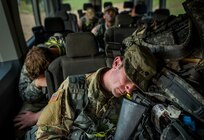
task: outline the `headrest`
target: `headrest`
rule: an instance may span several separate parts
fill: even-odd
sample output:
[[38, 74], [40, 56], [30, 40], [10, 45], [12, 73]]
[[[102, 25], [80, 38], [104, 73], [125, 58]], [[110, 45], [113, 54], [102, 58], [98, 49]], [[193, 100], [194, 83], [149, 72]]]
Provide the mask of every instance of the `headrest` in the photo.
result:
[[65, 29], [64, 23], [62, 19], [59, 17], [48, 17], [46, 18], [45, 19], [44, 23], [45, 31], [46, 31], [50, 33], [63, 32]]
[[119, 27], [124, 26], [128, 26], [132, 24], [133, 20], [134, 19], [130, 16], [132, 15], [124, 14], [120, 14], [116, 16], [115, 23], [116, 26], [121, 26]]
[[83, 10], [87, 10], [89, 8], [93, 8], [93, 7], [92, 3], [84, 3], [83, 8]]
[[78, 32], [76, 33], [71, 33], [67, 35], [66, 40], [66, 53], [68, 57], [79, 57], [90, 56], [94, 56], [94, 55], [98, 54], [98, 46], [97, 41], [94, 35], [90, 32]]
[[112, 7], [113, 6], [112, 2], [104, 2], [104, 3], [103, 7], [106, 8], [107, 6], [111, 6]]
[[69, 17], [66, 11], [62, 10], [61, 11], [57, 11], [55, 15], [57, 16], [55, 17], [59, 17], [63, 19], [64, 21], [68, 21], [69, 19]]
[[64, 4], [61, 5], [61, 10], [67, 11], [71, 11], [71, 5], [68, 3]]
[[146, 13], [147, 13], [147, 7], [145, 3], [138, 3], [135, 7], [135, 13], [140, 14], [138, 15], [142, 15]]
[[167, 19], [170, 15], [170, 11], [167, 9], [157, 9], [154, 11], [153, 18], [157, 21], [162, 21]]
[[133, 2], [131, 1], [125, 1], [123, 4], [123, 8], [133, 8]]

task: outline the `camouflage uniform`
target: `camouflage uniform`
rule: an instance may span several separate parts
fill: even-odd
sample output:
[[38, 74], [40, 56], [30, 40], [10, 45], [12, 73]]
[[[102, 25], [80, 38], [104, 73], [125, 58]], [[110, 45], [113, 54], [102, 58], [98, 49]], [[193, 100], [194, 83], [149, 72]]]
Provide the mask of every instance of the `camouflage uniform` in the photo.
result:
[[32, 80], [28, 77], [28, 73], [26, 69], [25, 65], [24, 65], [21, 72], [19, 84], [19, 92], [21, 97], [24, 102], [22, 110], [27, 110], [35, 112], [39, 111], [47, 104], [47, 100], [46, 96], [47, 92], [46, 93], [46, 88], [42, 88], [40, 89], [36, 87], [33, 80]]
[[99, 47], [99, 51], [105, 51], [105, 47], [104, 36], [105, 32], [107, 29], [108, 27], [104, 24], [106, 23], [103, 23], [98, 25], [92, 29], [92, 33], [95, 35], [99, 43], [100, 49]]
[[90, 32], [91, 31], [93, 27], [95, 27], [98, 22], [98, 18], [95, 17], [91, 20], [90, 20], [84, 16], [80, 18], [80, 21], [82, 25], [82, 31], [85, 32]]
[[[47, 89], [46, 88], [42, 88], [40, 89], [35, 86], [34, 81], [29, 78], [26, 68], [25, 63], [22, 68], [20, 77], [19, 82], [19, 90], [20, 96], [23, 101], [23, 105], [21, 109], [21, 110], [25, 110], [35, 112], [41, 111], [40, 110], [47, 105], [48, 101], [47, 93]], [[61, 34], [55, 34], [54, 36], [50, 37], [48, 41], [44, 44], [39, 44], [38, 47], [49, 47], [47, 48], [57, 47], [59, 50], [59, 55], [63, 55], [65, 54], [64, 39], [59, 35]], [[35, 139], [35, 133], [37, 129], [37, 127], [36, 126], [32, 126], [31, 128], [20, 131], [17, 130], [16, 133], [16, 139]]]
[[[48, 100], [46, 96], [47, 95], [47, 91], [46, 88], [42, 88], [40, 89], [36, 87], [33, 80], [32, 80], [28, 77], [28, 73], [24, 64], [22, 68], [19, 83], [19, 91], [21, 99], [24, 101], [24, 106], [23, 104], [22, 110], [27, 110], [35, 112], [39, 111], [46, 105]], [[50, 38], [45, 44], [41, 44], [37, 47], [49, 47], [47, 48], [57, 47], [59, 50], [60, 55], [64, 55], [65, 53], [64, 43], [63, 39], [56, 35], [55, 35], [51, 37]]]
[[[70, 83], [70, 77], [67, 78], [62, 84], [56, 93], [52, 97], [48, 105], [44, 109], [39, 119], [37, 124], [38, 128], [37, 135], [37, 139], [60, 139], [64, 138], [73, 139], [99, 139], [97, 138], [106, 139], [110, 136], [115, 128], [120, 108], [120, 98], [115, 98], [111, 93], [107, 93], [100, 85], [100, 79], [101, 73], [107, 68], [101, 68], [96, 72], [90, 75], [87, 75], [85, 79], [85, 86], [86, 86], [85, 90], [81, 89], [79, 85], [76, 86], [80, 89], [73, 89]], [[84, 104], [78, 113], [76, 111], [79, 102], [83, 100]], [[78, 101], [77, 106], [73, 105], [73, 102], [77, 102], [76, 97]], [[79, 94], [80, 90], [83, 90], [81, 94]]]

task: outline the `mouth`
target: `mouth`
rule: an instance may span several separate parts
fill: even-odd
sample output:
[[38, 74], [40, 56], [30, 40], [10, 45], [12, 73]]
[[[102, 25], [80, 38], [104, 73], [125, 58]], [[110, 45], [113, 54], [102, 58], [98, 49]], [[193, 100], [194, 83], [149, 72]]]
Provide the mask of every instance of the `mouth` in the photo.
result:
[[120, 95], [124, 95], [125, 92], [122, 92], [119, 88], [118, 90]]

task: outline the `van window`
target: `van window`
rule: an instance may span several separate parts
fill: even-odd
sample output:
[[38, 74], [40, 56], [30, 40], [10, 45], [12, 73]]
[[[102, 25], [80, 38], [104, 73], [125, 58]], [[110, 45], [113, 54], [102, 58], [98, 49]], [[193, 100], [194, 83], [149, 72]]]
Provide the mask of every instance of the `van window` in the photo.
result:
[[27, 40], [32, 37], [32, 27], [36, 26], [35, 25], [34, 15], [33, 13], [31, 0], [18, 0], [18, 5], [20, 18], [23, 31], [25, 39]]
[[171, 0], [167, 0], [166, 3], [166, 9], [167, 7], [170, 11], [171, 16], [172, 15], [176, 15], [176, 16], [180, 14], [184, 14], [185, 12], [185, 11], [182, 4], [185, 0], [173, 0], [173, 1]]
[[45, 3], [44, 5], [45, 0], [39, 0], [39, 4], [40, 12], [41, 22], [44, 27], [44, 20], [46, 16], [45, 11]]
[[[182, 5], [182, 2], [186, 1], [184, 0], [166, 0], [166, 8], [170, 10], [170, 14], [173, 15], [178, 16], [176, 15], [183, 14], [185, 13], [185, 11]], [[153, 11], [154, 11], [159, 8], [159, 0], [154, 0], [153, 3]]]
[[63, 3], [69, 3], [71, 6], [71, 11], [75, 12], [79, 9], [83, 9], [83, 4], [85, 3], [89, 3], [89, 0], [82, 0], [84, 1], [80, 0], [63, 0]]

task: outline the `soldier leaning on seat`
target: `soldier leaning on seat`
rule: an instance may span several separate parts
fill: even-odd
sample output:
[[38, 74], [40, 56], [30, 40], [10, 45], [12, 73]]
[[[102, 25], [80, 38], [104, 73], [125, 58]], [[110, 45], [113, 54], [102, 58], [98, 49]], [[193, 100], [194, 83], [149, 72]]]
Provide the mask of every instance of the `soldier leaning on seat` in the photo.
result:
[[14, 118], [15, 126], [21, 132], [17, 132], [17, 139], [23, 138], [24, 140], [24, 131], [30, 130], [30, 126], [31, 127], [36, 124], [37, 121], [41, 110], [48, 102], [47, 94], [47, 90], [46, 89], [47, 85], [44, 73], [45, 71], [48, 67], [51, 62], [57, 57], [65, 54], [64, 41], [64, 40], [60, 34], [56, 33], [54, 36], [50, 37], [48, 41], [44, 44], [39, 44], [39, 45], [35, 47], [35, 46], [30, 50], [29, 51], [26, 57], [25, 62], [22, 68], [19, 83], [19, 90], [20, 96], [23, 101], [23, 105], [18, 115]]
[[66, 79], [61, 85], [57, 92], [53, 94], [48, 104], [42, 112], [37, 124], [38, 128], [37, 135], [37, 139], [108, 139], [108, 138], [112, 139], [115, 131], [121, 104], [121, 97], [131, 92], [139, 87], [145, 90], [148, 82], [156, 72], [156, 68], [154, 58], [153, 56], [147, 48], [136, 46], [134, 46], [128, 49], [127, 49], [123, 57], [117, 56], [114, 60], [111, 68], [102, 68], [94, 73], [86, 75], [71, 76]]
[[[37, 124], [38, 128], [37, 135], [37, 139], [112, 139], [115, 137], [116, 140], [133, 139], [160, 139], [164, 140], [169, 139], [203, 139], [204, 125], [203, 121], [204, 107], [204, 101], [203, 96], [199, 94], [196, 87], [185, 81], [186, 79], [176, 74], [171, 68], [175, 67], [172, 62], [172, 67], [168, 67], [169, 61], [162, 65], [160, 71], [156, 71], [156, 66], [154, 57], [144, 45], [149, 45], [150, 49], [159, 53], [165, 58], [170, 57], [187, 56], [186, 51], [182, 51], [192, 45], [190, 39], [195, 39], [192, 30], [191, 22], [186, 15], [179, 17], [165, 25], [164, 28], [157, 27], [155, 32], [142, 32], [146, 30], [137, 30], [133, 36], [129, 37], [130, 40], [125, 40], [126, 49], [123, 57], [116, 57], [114, 61], [111, 69], [103, 68], [90, 75], [84, 76], [73, 76], [67, 78], [60, 87], [58, 91], [54, 94], [42, 113]], [[118, 120], [121, 98], [116, 98], [131, 92], [136, 93], [131, 96], [127, 96], [133, 106], [123, 104], [121, 110], [137, 109], [133, 115], [126, 112], [121, 112]], [[201, 58], [196, 68], [203, 74], [204, 68], [204, 62]], [[180, 44], [175, 44], [174, 36], [176, 34]], [[189, 78], [192, 78], [193, 75], [184, 71], [179, 71], [184, 74], [190, 74]], [[188, 79], [195, 84], [200, 84], [192, 79]], [[122, 125], [122, 131], [118, 131], [121, 123]], [[176, 30], [172, 34], [172, 28]], [[125, 105], [129, 108], [123, 109]], [[130, 121], [127, 124], [128, 117]], [[173, 49], [173, 53], [169, 54]], [[189, 59], [181, 59], [185, 61]], [[183, 35], [183, 32], [188, 33]], [[166, 67], [163, 70], [162, 66]], [[153, 44], [158, 43], [157, 46]], [[182, 53], [175, 53], [179, 51]], [[181, 50], [177, 49], [182, 48]]]

